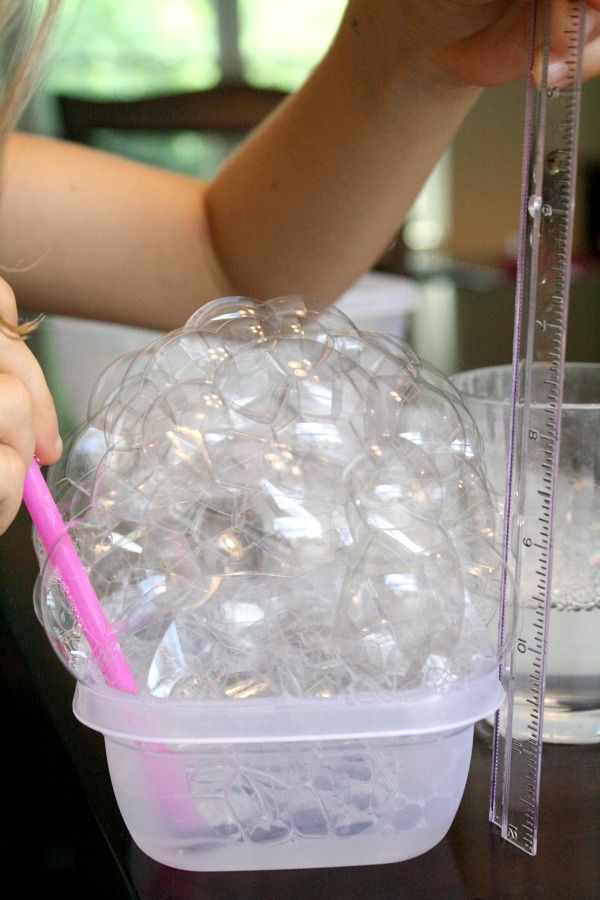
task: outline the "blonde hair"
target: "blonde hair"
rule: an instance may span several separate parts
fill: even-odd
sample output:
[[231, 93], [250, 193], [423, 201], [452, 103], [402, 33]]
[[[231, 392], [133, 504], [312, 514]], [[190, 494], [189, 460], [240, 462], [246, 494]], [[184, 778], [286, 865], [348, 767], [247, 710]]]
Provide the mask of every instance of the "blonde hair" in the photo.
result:
[[[61, 0], [47, 0], [41, 3], [36, 0], [0, 0], [0, 156], [1, 160], [7, 137], [16, 124], [34, 89], [40, 69], [42, 54], [51, 27]], [[9, 322], [0, 314], [0, 331], [18, 339], [29, 335], [37, 328], [43, 316], [39, 316], [27, 322], [15, 325]]]

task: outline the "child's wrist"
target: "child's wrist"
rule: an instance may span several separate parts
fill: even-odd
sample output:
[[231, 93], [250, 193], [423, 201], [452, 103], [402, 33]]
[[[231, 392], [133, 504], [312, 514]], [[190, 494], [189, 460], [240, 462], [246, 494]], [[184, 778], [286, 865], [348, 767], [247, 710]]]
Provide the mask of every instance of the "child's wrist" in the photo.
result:
[[476, 99], [482, 88], [470, 84], [453, 75], [435, 62], [436, 50], [433, 46], [429, 55], [423, 48], [417, 47], [408, 30], [404, 31], [395, 19], [393, 29], [384, 16], [377, 13], [383, 8], [366, 0], [355, 0], [350, 2], [340, 28], [336, 42], [348, 56], [362, 78], [374, 92], [379, 91], [385, 95], [392, 95], [405, 91], [407, 87], [415, 94], [415, 100], [420, 96], [431, 102], [456, 103], [462, 106]]

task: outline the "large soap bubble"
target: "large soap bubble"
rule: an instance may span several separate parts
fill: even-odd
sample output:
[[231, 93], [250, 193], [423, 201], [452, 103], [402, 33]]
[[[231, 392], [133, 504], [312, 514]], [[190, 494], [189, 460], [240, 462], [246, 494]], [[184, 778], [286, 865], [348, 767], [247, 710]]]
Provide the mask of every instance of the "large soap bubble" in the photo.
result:
[[[272, 695], [323, 697], [352, 692], [394, 691], [423, 686], [439, 690], [497, 666], [496, 618], [502, 569], [494, 509], [482, 465], [480, 439], [473, 420], [450, 381], [395, 337], [361, 331], [337, 308], [321, 312], [294, 295], [259, 304], [249, 298], [227, 297], [205, 305], [179, 330], [166, 334], [138, 353], [118, 358], [99, 378], [90, 398], [87, 420], [69, 437], [61, 462], [49, 470], [49, 484], [140, 689], [161, 697], [222, 699]], [[40, 571], [36, 586], [36, 610], [58, 654], [77, 677], [91, 684], [102, 677], [49, 558], [36, 540]]]

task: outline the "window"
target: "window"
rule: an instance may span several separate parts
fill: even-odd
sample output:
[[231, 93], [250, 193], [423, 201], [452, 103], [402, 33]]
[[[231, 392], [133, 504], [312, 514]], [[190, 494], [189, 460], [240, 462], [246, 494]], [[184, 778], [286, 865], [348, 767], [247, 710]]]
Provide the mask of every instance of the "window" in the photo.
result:
[[48, 90], [55, 93], [72, 93], [96, 98], [135, 97], [154, 92], [204, 88], [214, 84], [223, 76], [257, 85], [290, 89], [297, 87], [328, 46], [346, 3], [342, 0], [253, 0], [126, 0], [64, 0], [64, 7], [54, 44], [54, 57], [47, 82]]
[[[41, 132], [61, 133], [52, 99], [61, 94], [99, 100], [136, 98], [156, 94], [209, 88], [222, 80], [245, 82], [256, 86], [292, 90], [298, 87], [325, 51], [334, 34], [347, 0], [149, 0], [63, 0], [63, 10], [54, 40], [44, 91], [32, 108], [25, 126]], [[231, 149], [232, 141], [220, 136], [187, 132], [167, 133], [113, 132], [97, 129], [92, 140], [99, 147], [188, 174], [211, 177]], [[449, 228], [449, 168], [447, 160], [436, 171], [411, 212], [405, 233], [407, 246], [414, 251], [433, 250], [445, 241]]]
[[[345, 0], [303, 0], [302, 4], [294, 0], [126, 0], [66, 0], [55, 37], [43, 96], [33, 106], [26, 126], [41, 132], [61, 133], [52, 99], [61, 94], [99, 100], [129, 99], [159, 94], [208, 88], [223, 80], [245, 82], [257, 86], [292, 90], [299, 86], [330, 43], [345, 6]], [[96, 146], [189, 174], [210, 177], [231, 149], [232, 141], [220, 136], [190, 132], [168, 133], [111, 132], [98, 130], [92, 139]]]
[[131, 98], [159, 92], [206, 87], [217, 82], [219, 73], [216, 5], [209, 0], [126, 0], [65, 0], [55, 38], [46, 86], [47, 92], [72, 94], [97, 99]]

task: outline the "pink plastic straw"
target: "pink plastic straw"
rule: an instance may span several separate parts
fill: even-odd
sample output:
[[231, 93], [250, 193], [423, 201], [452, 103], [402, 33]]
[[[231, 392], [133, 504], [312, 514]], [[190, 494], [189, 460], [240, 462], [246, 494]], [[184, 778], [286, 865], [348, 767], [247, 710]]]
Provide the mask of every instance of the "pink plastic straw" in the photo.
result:
[[37, 462], [33, 460], [25, 478], [23, 498], [32, 520], [36, 527], [46, 551], [52, 560], [77, 619], [88, 642], [95, 660], [109, 685], [125, 692], [138, 693], [139, 689], [115, 635], [103, 611], [99, 601]]
[[[51, 557], [71, 605], [98, 665], [108, 685], [126, 692], [139, 694], [139, 689], [114, 633], [100, 605], [99, 601], [37, 462], [34, 460], [26, 473], [23, 498], [46, 550]], [[204, 826], [190, 797], [184, 767], [180, 765], [165, 769], [160, 757], [151, 753], [145, 757], [150, 784], [157, 788], [169, 820], [175, 821], [190, 834], [195, 834], [199, 828]], [[164, 754], [169, 751], [159, 746], [150, 744], [148, 749]]]

